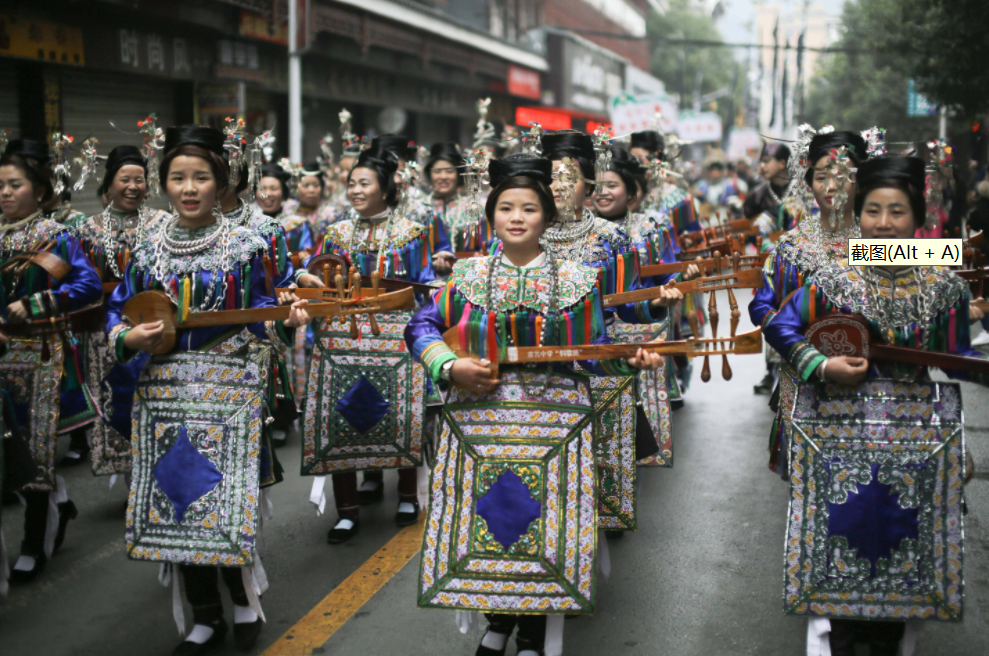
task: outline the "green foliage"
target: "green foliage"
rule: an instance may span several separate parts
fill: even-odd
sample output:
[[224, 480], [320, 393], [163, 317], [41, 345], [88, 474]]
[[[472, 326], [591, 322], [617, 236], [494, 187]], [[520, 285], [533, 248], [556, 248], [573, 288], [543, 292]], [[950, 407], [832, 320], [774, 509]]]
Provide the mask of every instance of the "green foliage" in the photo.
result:
[[[934, 117], [907, 117], [907, 82], [910, 77], [910, 60], [902, 50], [894, 48], [876, 49], [877, 35], [887, 28], [888, 16], [893, 15], [901, 0], [868, 0], [865, 4], [846, 2], [842, 17], [842, 34], [835, 47], [860, 49], [859, 52], [840, 52], [823, 56], [818, 74], [811, 81], [804, 120], [815, 127], [831, 124], [840, 130], [863, 130], [874, 125], [887, 128], [887, 140], [891, 142], [926, 140], [936, 136], [938, 119]], [[919, 0], [902, 0], [907, 3]]]
[[[721, 36], [711, 18], [697, 8], [691, 0], [670, 0], [668, 12], [661, 14], [652, 11], [648, 21], [648, 35], [656, 40], [651, 56], [651, 73], [665, 83], [668, 93], [675, 96], [683, 90], [684, 97], [681, 101], [681, 108], [692, 108], [699, 74], [701, 82], [699, 92], [701, 96], [732, 85], [736, 66], [730, 48], [673, 44], [664, 43], [663, 38], [692, 39], [722, 41]], [[743, 72], [735, 88], [734, 105], [736, 111], [743, 104], [745, 81]], [[727, 95], [717, 99], [717, 110], [726, 119], [730, 99]], [[709, 104], [701, 107], [705, 111], [710, 109]]]
[[936, 102], [952, 108], [964, 117], [973, 118], [989, 112], [989, 67], [986, 62], [989, 51], [989, 2], [982, 0], [871, 0], [867, 3], [871, 17], [881, 28], [877, 33], [876, 45], [883, 50], [900, 52], [920, 91]]

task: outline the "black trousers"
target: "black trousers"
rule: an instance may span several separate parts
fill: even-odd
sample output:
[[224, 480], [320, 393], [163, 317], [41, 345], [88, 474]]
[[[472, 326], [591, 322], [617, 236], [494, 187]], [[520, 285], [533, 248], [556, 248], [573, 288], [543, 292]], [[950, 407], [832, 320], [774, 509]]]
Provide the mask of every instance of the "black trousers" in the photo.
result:
[[489, 625], [488, 630], [492, 632], [510, 636], [517, 625], [518, 633], [516, 637], [516, 644], [519, 651], [528, 650], [541, 651], [544, 645], [547, 621], [547, 615], [521, 615], [485, 613]]
[[234, 604], [247, 607], [249, 603], [243, 583], [241, 568], [228, 567], [179, 565], [185, 584], [185, 595], [193, 609], [194, 623], [208, 625], [216, 623], [222, 619], [223, 611], [217, 576], [218, 571], [229, 591]]
[[21, 492], [26, 502], [24, 525], [24, 536], [21, 546], [21, 554], [37, 557], [44, 553], [44, 541], [46, 532], [49, 496], [51, 492], [31, 490], [25, 490]]
[[868, 644], [870, 656], [896, 656], [900, 641], [903, 637], [906, 624], [901, 621], [883, 621], [875, 620], [871, 621], [830, 619], [831, 631], [829, 635], [829, 640], [832, 651], [832, 656], [855, 656], [855, 642], [862, 642]]

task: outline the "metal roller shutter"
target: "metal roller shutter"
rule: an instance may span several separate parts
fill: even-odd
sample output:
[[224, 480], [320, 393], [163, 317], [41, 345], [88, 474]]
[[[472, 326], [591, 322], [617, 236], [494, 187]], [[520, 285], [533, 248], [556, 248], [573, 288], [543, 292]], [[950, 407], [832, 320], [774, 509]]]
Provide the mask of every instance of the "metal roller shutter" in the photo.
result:
[[[61, 78], [63, 130], [74, 137], [77, 145], [91, 135], [99, 140], [98, 152], [104, 156], [117, 146], [128, 144], [138, 146], [143, 144], [143, 138], [138, 133], [137, 122], [152, 112], [156, 113], [159, 127], [174, 125], [175, 109], [174, 83], [163, 79], [116, 73], [69, 70], [64, 70]], [[96, 195], [95, 185], [88, 183], [84, 191], [73, 193], [72, 208], [91, 214], [101, 211], [103, 207]], [[160, 199], [153, 206], [164, 207], [166, 203]], [[102, 180], [102, 167], [97, 172]], [[110, 126], [111, 120], [120, 130]]]
[[14, 61], [6, 58], [0, 58], [0, 129], [10, 129], [9, 139], [20, 137], [17, 80], [17, 69]]

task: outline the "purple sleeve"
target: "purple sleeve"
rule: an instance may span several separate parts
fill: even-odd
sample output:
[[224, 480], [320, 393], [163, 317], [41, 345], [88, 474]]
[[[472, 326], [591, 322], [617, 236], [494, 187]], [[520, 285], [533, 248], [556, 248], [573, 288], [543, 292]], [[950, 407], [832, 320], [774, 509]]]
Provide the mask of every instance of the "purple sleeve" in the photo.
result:
[[76, 237], [68, 236], [66, 240], [68, 248], [68, 262], [71, 266], [69, 273], [53, 287], [52, 291], [57, 295], [67, 294], [67, 304], [66, 311], [72, 311], [99, 301], [102, 295], [102, 287], [99, 276], [89, 259], [85, 255]]
[[785, 358], [795, 344], [804, 339], [803, 333], [804, 327], [800, 309], [805, 289], [801, 287], [792, 298], [780, 308], [778, 313], [771, 317], [763, 326], [763, 335], [768, 343]]

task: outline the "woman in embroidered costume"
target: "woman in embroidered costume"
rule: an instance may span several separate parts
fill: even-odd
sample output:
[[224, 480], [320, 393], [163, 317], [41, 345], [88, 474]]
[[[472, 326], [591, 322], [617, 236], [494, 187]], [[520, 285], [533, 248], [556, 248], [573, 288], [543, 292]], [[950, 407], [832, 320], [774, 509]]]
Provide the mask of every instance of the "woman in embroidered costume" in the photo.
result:
[[[623, 228], [637, 250], [640, 265], [661, 264], [675, 261], [670, 234], [655, 218], [657, 214], [647, 215], [633, 212], [630, 206], [635, 205], [639, 195], [639, 180], [645, 176], [639, 161], [623, 148], [610, 147], [611, 158], [606, 171], [599, 173], [595, 189], [594, 200], [599, 216]], [[672, 444], [669, 426], [669, 400], [672, 388], [676, 386], [674, 377], [669, 375], [662, 390], [657, 388], [661, 380], [653, 374], [641, 374], [637, 381], [638, 387], [637, 421], [649, 423], [660, 446], [669, 450]], [[614, 338], [618, 341], [638, 341], [655, 337], [666, 337], [670, 325], [667, 321], [638, 325], [616, 324]], [[642, 279], [642, 284], [647, 287], [660, 286], [681, 280], [680, 273]], [[641, 444], [635, 457], [640, 461], [656, 453], [656, 446]], [[691, 265], [682, 278], [688, 280], [699, 274], [696, 265]], [[666, 371], [671, 374], [674, 370], [671, 357], [666, 357]], [[654, 464], [660, 461], [650, 460]]]
[[468, 199], [463, 192], [464, 178], [467, 164], [458, 146], [452, 143], [436, 143], [431, 148], [429, 157], [423, 169], [433, 190], [430, 200], [434, 212], [440, 217], [451, 242], [452, 249], [456, 252], [473, 252], [480, 251], [487, 247], [492, 237], [487, 224], [483, 217], [474, 217], [467, 211]]
[[[439, 276], [448, 275], [452, 267], [454, 254], [446, 226], [438, 214], [422, 196], [418, 186], [412, 185], [405, 196], [407, 218], [422, 225], [426, 228], [433, 254], [433, 271]], [[385, 134], [372, 140], [371, 148], [380, 148], [392, 154], [398, 161], [398, 169], [396, 173], [396, 184], [400, 184], [399, 176], [409, 164], [417, 163], [417, 149], [415, 143], [403, 135]]]
[[328, 226], [336, 222], [340, 219], [332, 202], [323, 198], [326, 187], [326, 182], [318, 162], [311, 162], [299, 167], [295, 191], [298, 204], [290, 216], [304, 219], [309, 222], [311, 234], [317, 242]]
[[[210, 428], [200, 428], [221, 400], [206, 401], [197, 391], [184, 405], [179, 416], [168, 424], [154, 424], [156, 415], [141, 400], [132, 439], [135, 458], [127, 521], [128, 555], [133, 558], [177, 563], [183, 576], [187, 598], [193, 608], [195, 627], [173, 653], [188, 656], [205, 653], [221, 643], [227, 630], [217, 584], [218, 568], [235, 603], [234, 637], [239, 647], [250, 649], [258, 637], [263, 619], [256, 595], [264, 591], [257, 574], [260, 560], [253, 548], [260, 487], [280, 481], [281, 471], [264, 431], [251, 453], [235, 461], [236, 448]], [[161, 171], [162, 187], [178, 212], [164, 221], [134, 252], [119, 285], [108, 300], [107, 334], [119, 362], [140, 358], [163, 379], [159, 361], [177, 369], [190, 366], [207, 381], [211, 372], [195, 370], [197, 360], [213, 370], [218, 357], [260, 353], [269, 342], [291, 343], [290, 331], [309, 322], [304, 301], [294, 302], [287, 321], [176, 330], [174, 354], [150, 358], [146, 353], [162, 346], [162, 321], [132, 326], [121, 317], [126, 303], [138, 293], [148, 290], [163, 290], [177, 306], [181, 317], [209, 310], [272, 307], [277, 304], [266, 283], [263, 257], [270, 246], [249, 228], [232, 225], [220, 211], [220, 202], [230, 177], [222, 135], [218, 130], [193, 126], [167, 129]], [[235, 536], [237, 516], [251, 519], [250, 535], [233, 557], [222, 551], [217, 556], [214, 535], [220, 521], [228, 543]], [[257, 422], [263, 427], [274, 398], [270, 359], [260, 358], [264, 400], [259, 401]], [[241, 505], [228, 503], [244, 490], [252, 491]], [[142, 377], [139, 385], [167, 384]], [[157, 535], [166, 535], [166, 542], [148, 544]], [[232, 566], [202, 566], [197, 562], [217, 562]], [[175, 382], [180, 387], [195, 384], [185, 379]], [[253, 436], [257, 423], [245, 428]], [[148, 521], [158, 528], [149, 532]]]
[[[98, 190], [108, 205], [103, 212], [89, 218], [75, 230], [82, 249], [98, 272], [103, 283], [119, 282], [135, 248], [167, 214], [161, 211], [148, 210], [142, 206], [148, 194], [147, 179], [147, 160], [137, 147], [124, 145], [113, 149], [107, 157], [104, 178]], [[130, 472], [130, 435], [131, 429], [129, 405], [140, 368], [134, 364], [114, 363], [104, 331], [100, 330], [85, 336], [86, 371], [90, 393], [97, 399], [103, 415], [94, 427], [92, 464], [95, 475], [110, 475]], [[88, 449], [84, 434], [73, 431], [70, 451], [65, 456], [67, 464], [75, 453], [79, 463]], [[125, 398], [127, 407], [119, 418], [114, 413], [114, 403]]]
[[[63, 479], [55, 474], [54, 459], [57, 434], [91, 423], [96, 414], [83, 385], [79, 350], [72, 334], [11, 340], [6, 355], [0, 358], [0, 387], [10, 392], [14, 439], [2, 440], [5, 451], [6, 481], [10, 489], [19, 489], [27, 504], [25, 511], [25, 533], [20, 556], [11, 573], [12, 585], [34, 580], [63, 540], [67, 522], [77, 514], [74, 505], [68, 500]], [[40, 205], [54, 195], [47, 146], [33, 141], [17, 140], [10, 142], [0, 157], [0, 274], [0, 314], [6, 323], [17, 324], [32, 320], [45, 320], [99, 301], [102, 292], [98, 276], [74, 236], [64, 226], [43, 217]], [[40, 252], [49, 252], [67, 265], [68, 271], [56, 275], [30, 258]], [[15, 440], [22, 448], [14, 449]]]
[[72, 182], [68, 175], [63, 175], [62, 180], [65, 189], [59, 194], [53, 194], [50, 200], [41, 205], [46, 218], [67, 227], [71, 231], [77, 230], [82, 223], [86, 221], [87, 217], [85, 213], [73, 209], [71, 205], [71, 190]]
[[[672, 235], [674, 254], [680, 251], [678, 240], [679, 235], [685, 232], [696, 232], [702, 228], [697, 218], [695, 200], [687, 191], [669, 182], [664, 178], [657, 177], [651, 180], [646, 194], [642, 201], [641, 210], [647, 214], [658, 211], [668, 225]], [[638, 159], [646, 168], [653, 161], [673, 161], [679, 154], [667, 157], [665, 138], [659, 132], [652, 130], [631, 133], [630, 142], [630, 153]]]
[[791, 193], [791, 186], [799, 184], [799, 180], [791, 179], [788, 169], [788, 163], [791, 157], [791, 150], [783, 144], [767, 142], [763, 145], [759, 168], [764, 182], [750, 192], [745, 199], [742, 206], [743, 218], [753, 220], [764, 238], [762, 244], [763, 251], [769, 250], [773, 244], [769, 236], [774, 233], [792, 230], [802, 217], [800, 204], [796, 202], [796, 195]]
[[285, 235], [286, 246], [289, 253], [310, 252], [315, 245], [311, 225], [306, 218], [287, 209], [285, 201], [289, 199], [289, 175], [277, 165], [270, 164], [262, 166], [258, 204], [264, 215], [280, 223]]
[[[938, 267], [849, 266], [839, 259], [818, 269], [764, 325], [764, 336], [786, 359], [800, 381], [820, 381], [854, 386], [868, 379], [894, 379], [902, 382], [929, 381], [926, 367], [873, 361], [845, 355], [826, 357], [802, 335], [811, 323], [835, 314], [855, 314], [865, 317], [872, 340], [896, 346], [975, 357], [985, 357], [970, 346], [968, 285], [947, 268]], [[937, 520], [952, 525], [935, 528], [923, 518], [930, 511], [905, 498], [910, 486], [875, 487], [905, 472], [915, 489], [924, 490], [925, 465], [910, 464], [924, 461], [899, 459], [895, 452], [862, 474], [848, 471], [855, 478], [849, 493], [837, 501], [828, 496], [828, 570], [835, 568], [834, 559], [843, 560], [861, 572], [850, 579], [836, 578], [850, 585], [857, 580], [877, 597], [863, 599], [854, 592], [838, 617], [874, 620], [864, 624], [847, 619], [813, 619], [810, 637], [830, 642], [832, 656], [853, 656], [856, 634], [870, 642], [873, 656], [893, 656], [904, 633], [905, 622], [875, 621], [896, 618], [935, 618], [929, 614], [915, 614], [895, 600], [915, 601], [914, 585], [924, 590], [936, 567], [938, 579], [946, 582], [953, 576], [941, 559], [926, 551], [924, 530], [947, 535], [941, 549], [962, 560], [947, 542], [958, 518]], [[861, 235], [867, 239], [910, 239], [925, 220], [925, 164], [918, 158], [889, 155], [871, 159], [858, 166], [854, 207], [861, 221]], [[961, 600], [929, 590], [918, 598], [942, 596], [945, 610], [961, 617]], [[926, 417], [940, 413], [933, 403], [947, 403], [947, 399], [919, 398], [922, 410], [909, 412]], [[987, 376], [947, 371], [949, 376], [987, 384]], [[876, 416], [867, 413], [866, 418], [893, 425], [900, 416], [881, 412]], [[843, 459], [831, 460], [832, 485], [837, 491], [836, 472]], [[935, 503], [936, 492], [921, 492], [920, 504]], [[891, 605], [882, 605], [882, 596], [893, 592]], [[896, 558], [904, 553], [906, 561], [897, 566]], [[794, 477], [805, 475], [802, 467]]]
[[[542, 655], [547, 634], [547, 615], [554, 614], [555, 644], [562, 640], [562, 613], [593, 613], [593, 575], [596, 553], [596, 527], [576, 529], [577, 516], [593, 524], [595, 479], [590, 427], [585, 419], [592, 410], [587, 378], [567, 366], [503, 367], [495, 379], [486, 360], [514, 346], [607, 343], [596, 268], [551, 256], [540, 239], [557, 214], [550, 190], [551, 166], [545, 159], [520, 154], [490, 163], [492, 189], [485, 210], [502, 245], [499, 253], [458, 261], [447, 285], [436, 293], [405, 329], [406, 344], [436, 384], [450, 387], [431, 483], [431, 494], [419, 585], [419, 606], [485, 611], [490, 625], [476, 653], [481, 656], [504, 655], [510, 635], [518, 627], [516, 642], [520, 656]], [[632, 375], [636, 369], [656, 369], [662, 358], [639, 349], [634, 359], [583, 362], [582, 367], [596, 375]], [[442, 333], [455, 326], [474, 357], [459, 357], [444, 343]], [[546, 566], [537, 577], [526, 565], [534, 553], [546, 554]], [[577, 592], [569, 596], [560, 585], [567, 579]], [[560, 464], [559, 453], [570, 453], [569, 467]], [[580, 559], [580, 575], [574, 572], [573, 560]], [[566, 517], [560, 518], [560, 502], [567, 506]], [[486, 572], [499, 571], [495, 581]], [[578, 476], [585, 487], [576, 490]]]
[[[247, 190], [252, 176], [258, 180], [259, 202], [265, 202], [264, 195], [265, 169], [271, 174], [281, 174], [286, 181], [289, 177], [280, 167], [269, 165], [249, 172], [245, 152], [246, 140], [233, 138], [228, 134], [225, 152], [228, 163], [232, 160], [240, 164], [231, 177], [237, 180], [236, 185], [228, 185], [221, 199], [221, 206], [224, 216], [231, 225], [244, 227], [254, 231], [268, 247], [262, 259], [266, 273], [275, 288], [288, 288], [296, 278], [293, 256], [296, 252], [292, 247], [291, 238], [280, 216], [272, 216], [262, 210], [260, 204], [245, 202], [240, 196]], [[276, 405], [271, 426], [272, 443], [276, 446], [282, 446], [286, 442], [288, 430], [299, 414], [290, 371], [286, 363], [291, 359], [295, 368], [305, 370], [305, 355], [304, 342], [306, 331], [299, 331], [296, 335], [297, 346], [293, 350], [283, 346], [277, 349], [277, 384]], [[311, 233], [309, 243], [301, 249], [305, 255], [312, 250]], [[281, 188], [275, 192], [281, 198], [286, 188]], [[300, 219], [300, 223], [308, 230], [308, 222]], [[269, 176], [268, 189], [273, 186]]]
[[[832, 151], [843, 148], [847, 165], [856, 166], [867, 158], [867, 145], [860, 135], [852, 132], [822, 132], [810, 140], [808, 151], [808, 166], [803, 179], [810, 188], [821, 211], [816, 220], [802, 221], [793, 229], [782, 236], [765, 263], [765, 281], [749, 305], [749, 315], [753, 324], [762, 326], [776, 314], [783, 300], [826, 264], [847, 257], [848, 237], [859, 237], [859, 227], [852, 203], [845, 202], [841, 216], [833, 219], [835, 198], [855, 198], [855, 178], [851, 177], [840, 187], [833, 170]], [[770, 468], [785, 479], [787, 475], [786, 450], [788, 423], [795, 387], [794, 373], [784, 359], [780, 369], [779, 406], [770, 437]]]
[[[410, 366], [390, 374], [393, 384], [409, 395], [409, 405], [400, 407], [387, 389], [390, 401], [383, 397], [362, 370], [380, 366], [380, 350], [395, 351], [395, 336], [386, 331], [379, 336], [361, 333], [360, 340], [350, 340], [349, 333], [325, 324], [315, 327], [316, 336], [307, 389], [303, 467], [307, 474], [331, 474], [339, 519], [328, 534], [329, 544], [338, 544], [350, 539], [359, 529], [359, 505], [383, 498], [382, 471], [374, 465], [392, 456], [384, 465], [398, 469], [399, 508], [395, 518], [399, 527], [414, 524], [418, 519], [417, 474], [408, 458], [396, 456], [391, 445], [396, 435], [378, 435], [383, 444], [372, 444], [372, 438], [393, 421], [415, 434], [409, 438], [418, 446], [422, 440], [423, 380]], [[383, 277], [427, 284], [435, 279], [429, 229], [395, 211], [400, 199], [395, 177], [399, 162], [389, 151], [373, 146], [362, 152], [348, 178], [348, 193], [356, 219], [346, 219], [329, 226], [313, 257], [330, 253], [342, 256], [364, 276], [376, 271]], [[342, 348], [359, 349], [346, 369], [323, 366], [323, 354]], [[328, 398], [337, 375], [347, 378], [349, 371], [360, 378], [337, 391], [342, 397]], [[376, 315], [378, 324], [403, 325], [408, 315], [400, 312]], [[323, 286], [323, 282], [310, 274], [299, 274], [299, 286]], [[365, 470], [361, 491], [358, 491], [356, 471]], [[331, 381], [319, 380], [324, 367]], [[348, 453], [360, 451], [369, 455], [358, 458]], [[368, 403], [369, 396], [380, 399], [380, 404]], [[335, 453], [327, 458], [323, 452], [329, 449]], [[356, 448], [362, 444], [372, 451]], [[349, 440], [357, 440], [351, 448]]]

